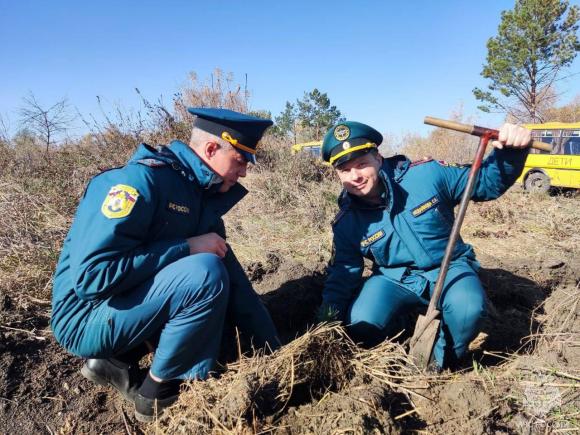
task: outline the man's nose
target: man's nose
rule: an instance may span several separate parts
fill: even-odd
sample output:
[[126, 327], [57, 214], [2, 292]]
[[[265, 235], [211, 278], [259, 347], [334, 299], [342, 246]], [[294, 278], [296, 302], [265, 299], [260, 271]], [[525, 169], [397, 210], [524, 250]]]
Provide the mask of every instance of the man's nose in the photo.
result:
[[350, 171], [350, 177], [351, 181], [354, 181], [359, 179], [360, 177], [360, 173], [356, 168], [352, 168]]

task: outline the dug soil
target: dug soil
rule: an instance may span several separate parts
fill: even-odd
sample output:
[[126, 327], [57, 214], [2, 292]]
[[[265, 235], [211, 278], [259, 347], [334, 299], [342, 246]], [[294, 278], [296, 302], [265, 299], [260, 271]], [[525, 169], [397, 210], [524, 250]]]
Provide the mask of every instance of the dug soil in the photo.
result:
[[[577, 388], [579, 354], [577, 337], [579, 312], [577, 291], [580, 278], [580, 264], [550, 258], [531, 265], [528, 261], [506, 263], [488, 255], [479, 255], [482, 268], [480, 275], [489, 297], [490, 313], [480, 335], [471, 346], [472, 356], [462, 372], [453, 374], [446, 373], [428, 379], [428, 388], [407, 393], [391, 388], [371, 377], [355, 377], [346, 384], [315, 395], [307, 389], [293, 391], [282, 408], [263, 412], [272, 431], [280, 433], [397, 433], [422, 429], [430, 433], [532, 433], [539, 420], [546, 421], [555, 408], [533, 400], [538, 388], [551, 388], [559, 398], [558, 409], [569, 403], [578, 405]], [[79, 374], [82, 360], [65, 352], [52, 338], [49, 328], [49, 305], [46, 301], [9, 294], [0, 294], [0, 433], [138, 433], [152, 431], [151, 426], [137, 424], [131, 406], [110, 389], [92, 384]], [[324, 280], [322, 263], [311, 270], [272, 254], [266, 264], [250, 264], [247, 271], [272, 314], [285, 342], [289, 342], [304, 332], [312, 324]], [[554, 350], [554, 342], [536, 337], [571, 333], [576, 337], [569, 345], [561, 342], [559, 350]], [[255, 415], [239, 426], [240, 430], [257, 429], [256, 421], [266, 422]], [[576, 306], [562, 307], [562, 295], [567, 295]], [[516, 370], [519, 374], [518, 387], [507, 381]], [[560, 380], [554, 373], [554, 367], [571, 378]], [[571, 392], [557, 385], [576, 385]], [[553, 369], [541, 378], [545, 367]], [[568, 325], [566, 330], [557, 332], [561, 325]], [[196, 431], [193, 423], [187, 430]], [[535, 375], [527, 378], [520, 373]], [[574, 424], [573, 418], [564, 424]]]

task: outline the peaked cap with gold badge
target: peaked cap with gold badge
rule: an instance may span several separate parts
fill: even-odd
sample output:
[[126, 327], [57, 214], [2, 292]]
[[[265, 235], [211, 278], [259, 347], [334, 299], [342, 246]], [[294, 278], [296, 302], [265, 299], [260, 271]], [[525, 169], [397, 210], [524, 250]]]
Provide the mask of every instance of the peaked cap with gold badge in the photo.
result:
[[188, 108], [188, 112], [195, 116], [193, 126], [219, 137], [228, 142], [239, 152], [245, 157], [248, 162], [255, 163], [255, 155], [257, 145], [265, 130], [273, 124], [273, 120], [256, 117], [226, 109], [216, 108]]
[[345, 121], [331, 128], [325, 135], [322, 146], [322, 159], [336, 167], [350, 160], [365, 154], [373, 149], [377, 149], [383, 139], [382, 135], [375, 129], [365, 124], [354, 121]]

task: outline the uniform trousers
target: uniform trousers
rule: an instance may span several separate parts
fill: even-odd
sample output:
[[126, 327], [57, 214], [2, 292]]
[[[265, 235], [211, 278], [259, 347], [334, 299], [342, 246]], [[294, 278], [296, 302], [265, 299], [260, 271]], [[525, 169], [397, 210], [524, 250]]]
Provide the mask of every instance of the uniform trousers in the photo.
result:
[[92, 358], [106, 358], [125, 352], [149, 339], [159, 340], [151, 368], [152, 374], [162, 379], [205, 379], [213, 368], [220, 348], [229, 295], [229, 276], [221, 259], [217, 255], [204, 253], [185, 257], [165, 267], [152, 278], [134, 289], [111, 297], [96, 304], [80, 337], [78, 349], [68, 349], [77, 355]]
[[[407, 277], [401, 282], [395, 281], [379, 273], [373, 275], [367, 279], [349, 309], [347, 316], [348, 328], [354, 340], [368, 346], [373, 346], [402, 329], [402, 320], [409, 311], [419, 307], [426, 307], [429, 302], [427, 295], [431, 296], [436, 283], [418, 275]], [[478, 276], [467, 260], [460, 259], [451, 263], [446, 278], [443, 291], [438, 307], [442, 314], [442, 320], [438, 338], [434, 348], [434, 357], [439, 367], [447, 367], [457, 363], [464, 355], [470, 342], [478, 333], [485, 311], [485, 294]]]

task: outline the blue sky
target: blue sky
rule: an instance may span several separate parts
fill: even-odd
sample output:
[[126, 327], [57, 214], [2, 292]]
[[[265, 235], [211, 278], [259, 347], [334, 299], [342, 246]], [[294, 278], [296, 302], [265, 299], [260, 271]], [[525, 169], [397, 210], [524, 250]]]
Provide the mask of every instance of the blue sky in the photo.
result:
[[[276, 116], [288, 100], [294, 100], [315, 87], [326, 93], [347, 118], [371, 124], [383, 132], [399, 135], [406, 132], [426, 133], [430, 128], [422, 125], [423, 116], [446, 117], [463, 103], [465, 115], [476, 117], [479, 124], [491, 126], [500, 124], [502, 117], [479, 112], [471, 89], [485, 85], [480, 73], [486, 54], [486, 41], [496, 33], [501, 11], [512, 8], [513, 1], [504, 0], [482, 1], [310, 1], [177, 1], [58, 1], [0, 0], [0, 114], [9, 120], [12, 130], [18, 127], [18, 110], [24, 97], [32, 91], [42, 105], [49, 105], [64, 97], [82, 113], [98, 115], [97, 95], [111, 108], [118, 104], [127, 110], [139, 108], [140, 103], [134, 89], [138, 87], [146, 97], [154, 100], [162, 95], [167, 103], [185, 81], [189, 71], [195, 71], [200, 78], [207, 78], [215, 67], [234, 74], [240, 83], [247, 73], [252, 108], [269, 110]], [[580, 80], [577, 76], [560, 84], [564, 103], [580, 92]], [[580, 62], [577, 58], [570, 72], [580, 72]]]

